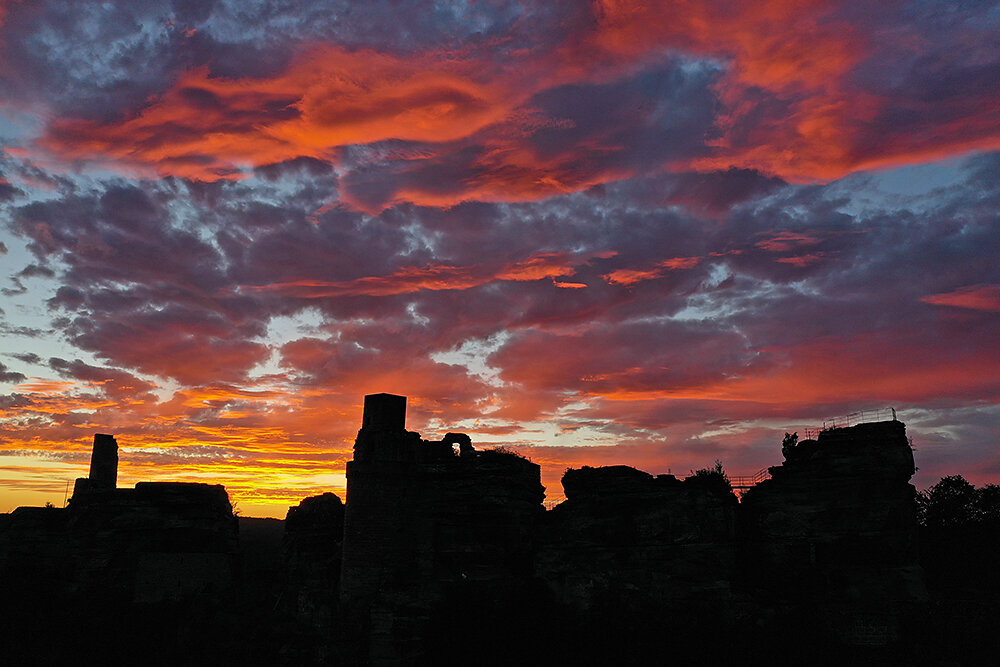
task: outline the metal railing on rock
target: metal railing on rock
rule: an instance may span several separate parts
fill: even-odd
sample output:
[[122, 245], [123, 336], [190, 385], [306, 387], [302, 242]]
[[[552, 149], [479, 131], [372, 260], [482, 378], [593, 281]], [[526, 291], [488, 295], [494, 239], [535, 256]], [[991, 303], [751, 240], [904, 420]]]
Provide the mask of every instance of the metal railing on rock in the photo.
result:
[[770, 478], [770, 473], [768, 468], [764, 468], [751, 475], [733, 475], [727, 474], [726, 476], [734, 490], [746, 490]]
[[837, 428], [844, 428], [863, 423], [885, 421], [897, 421], [896, 410], [892, 407], [857, 411], [844, 416], [824, 420], [822, 430], [827, 430]]

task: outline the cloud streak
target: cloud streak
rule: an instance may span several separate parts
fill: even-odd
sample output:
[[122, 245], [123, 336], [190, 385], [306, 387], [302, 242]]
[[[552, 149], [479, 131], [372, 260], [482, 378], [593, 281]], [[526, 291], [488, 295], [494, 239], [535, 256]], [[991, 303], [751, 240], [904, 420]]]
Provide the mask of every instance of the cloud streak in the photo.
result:
[[936, 305], [970, 309], [988, 312], [1000, 312], [1000, 285], [990, 284], [983, 284], [960, 288], [952, 292], [932, 295], [921, 298], [924, 302]]
[[[277, 292], [284, 296], [308, 299], [348, 296], [369, 296], [376, 297], [407, 294], [423, 291], [464, 290], [498, 281], [524, 282], [551, 279], [556, 286], [586, 287], [586, 284], [561, 282], [554, 279], [575, 275], [577, 265], [586, 263], [588, 258], [571, 258], [561, 253], [545, 253], [534, 255], [524, 260], [503, 266], [490, 274], [482, 267], [466, 266], [430, 265], [422, 267], [404, 267], [388, 276], [368, 276], [349, 281], [331, 282], [303, 281], [254, 286], [242, 286], [243, 290], [270, 292]], [[594, 254], [595, 257], [604, 258], [615, 255], [614, 251]]]

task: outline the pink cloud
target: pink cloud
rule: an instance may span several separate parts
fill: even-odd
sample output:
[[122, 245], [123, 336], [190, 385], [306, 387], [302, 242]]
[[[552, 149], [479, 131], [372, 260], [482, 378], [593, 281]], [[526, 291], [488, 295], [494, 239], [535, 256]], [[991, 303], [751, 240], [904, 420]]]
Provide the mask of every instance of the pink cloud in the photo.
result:
[[961, 288], [951, 292], [932, 295], [924, 297], [920, 300], [933, 305], [948, 306], [990, 312], [1000, 312], [1000, 285], [992, 284], [980, 284]]

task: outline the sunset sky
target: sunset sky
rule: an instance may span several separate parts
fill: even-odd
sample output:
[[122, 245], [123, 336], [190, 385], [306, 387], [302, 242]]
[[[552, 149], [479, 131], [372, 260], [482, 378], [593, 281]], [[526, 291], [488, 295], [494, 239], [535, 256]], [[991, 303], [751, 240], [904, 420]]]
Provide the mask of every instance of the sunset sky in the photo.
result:
[[997, 1], [756, 0], [442, 2], [242, 0], [0, 0], [0, 507], [63, 502], [67, 481], [86, 475], [94, 432], [115, 433], [121, 448], [120, 487], [144, 480], [222, 482], [244, 515], [283, 516], [288, 505], [325, 490], [342, 494], [364, 394], [385, 391], [409, 396], [408, 427], [431, 439], [462, 430], [479, 446], [506, 445], [539, 462], [550, 498], [561, 496], [560, 476], [568, 466], [619, 464], [682, 475], [720, 459], [732, 474], [779, 464], [781, 436], [857, 410], [894, 406], [914, 441], [919, 489], [957, 472], [976, 483], [1000, 481], [1000, 10]]

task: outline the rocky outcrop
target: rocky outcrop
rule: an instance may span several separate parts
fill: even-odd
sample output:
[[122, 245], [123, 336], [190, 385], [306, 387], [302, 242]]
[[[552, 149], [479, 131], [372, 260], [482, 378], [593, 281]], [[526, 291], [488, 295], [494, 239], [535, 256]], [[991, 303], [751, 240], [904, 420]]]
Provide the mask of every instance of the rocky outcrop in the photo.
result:
[[338, 603], [344, 521], [344, 506], [340, 498], [331, 492], [303, 499], [297, 506], [289, 508], [286, 516], [283, 544], [286, 598], [293, 608], [293, 614], [318, 628], [330, 628]]
[[771, 478], [746, 492], [740, 508], [742, 582], [756, 599], [772, 609], [783, 610], [792, 615], [808, 614], [825, 638], [845, 646], [886, 647], [899, 642], [912, 609], [926, 598], [916, 547], [915, 488], [908, 483], [914, 469], [912, 452], [902, 422], [888, 421], [822, 431], [817, 440], [805, 440], [785, 449], [785, 463], [770, 469]]
[[641, 604], [643, 597], [661, 606], [679, 608], [696, 599], [701, 605], [711, 600], [721, 603], [728, 601], [735, 560], [735, 517], [738, 500], [726, 485], [713, 487], [690, 478], [683, 482], [670, 475], [654, 476], [625, 466], [568, 470], [562, 479], [567, 500], [548, 513], [542, 547], [537, 557], [536, 574], [550, 586], [559, 602], [580, 612], [592, 608], [608, 596], [626, 596]]
[[655, 476], [623, 465], [568, 470], [562, 479], [566, 500], [547, 513], [534, 572], [548, 593], [550, 632], [564, 648], [562, 654], [545, 656], [548, 661], [636, 664], [655, 664], [668, 654], [682, 663], [705, 658], [683, 653], [687, 648], [701, 645], [726, 629], [733, 605], [732, 585], [736, 556], [735, 525], [738, 500], [722, 475], [692, 477], [682, 481], [671, 475]]

